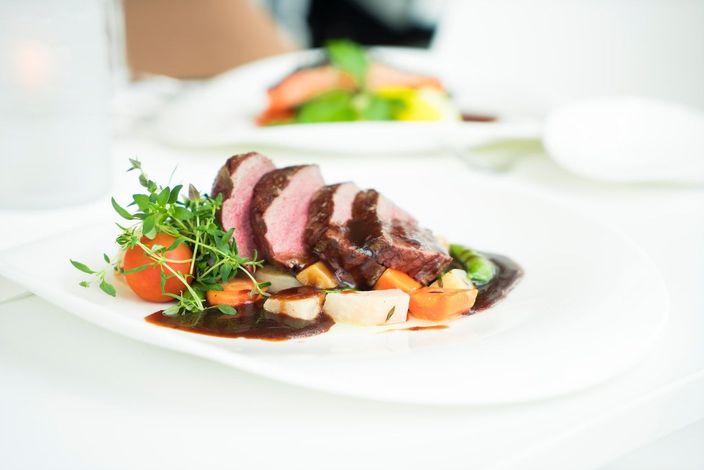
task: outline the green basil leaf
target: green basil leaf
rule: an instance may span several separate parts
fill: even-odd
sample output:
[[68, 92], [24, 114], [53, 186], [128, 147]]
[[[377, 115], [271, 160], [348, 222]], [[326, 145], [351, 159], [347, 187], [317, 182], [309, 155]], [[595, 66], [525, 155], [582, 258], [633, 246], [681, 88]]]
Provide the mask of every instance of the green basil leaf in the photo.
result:
[[326, 51], [331, 62], [334, 66], [350, 74], [356, 81], [361, 88], [364, 85], [368, 66], [368, 61], [367, 56], [363, 48], [354, 42], [347, 40], [333, 40], [326, 43]]
[[362, 119], [374, 121], [381, 121], [394, 120], [398, 112], [402, 110], [405, 106], [403, 100], [386, 98], [376, 95], [368, 95], [365, 98], [361, 111]]
[[296, 120], [300, 123], [313, 123], [330, 122], [353, 121], [357, 120], [359, 116], [353, 102], [353, 93], [342, 90], [332, 90], [310, 100], [299, 107], [296, 113]]

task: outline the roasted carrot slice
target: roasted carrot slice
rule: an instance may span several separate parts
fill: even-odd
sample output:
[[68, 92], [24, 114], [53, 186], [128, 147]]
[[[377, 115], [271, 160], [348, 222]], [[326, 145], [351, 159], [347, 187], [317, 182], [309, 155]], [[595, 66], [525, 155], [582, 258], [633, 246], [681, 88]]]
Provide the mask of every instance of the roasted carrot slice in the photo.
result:
[[376, 290], [399, 289], [409, 294], [414, 291], [422, 287], [422, 285], [405, 273], [396, 269], [388, 268], [383, 273], [374, 286], [375, 291]]
[[250, 279], [236, 278], [224, 284], [223, 285], [223, 291], [213, 290], [206, 291], [206, 299], [210, 305], [226, 305], [235, 306], [260, 300], [261, 296], [257, 294], [251, 294], [254, 288], [254, 284]]
[[477, 289], [447, 289], [431, 287], [425, 287], [417, 290], [411, 293], [409, 308], [410, 314], [416, 318], [434, 321], [441, 321], [468, 312], [474, 304], [477, 293]]

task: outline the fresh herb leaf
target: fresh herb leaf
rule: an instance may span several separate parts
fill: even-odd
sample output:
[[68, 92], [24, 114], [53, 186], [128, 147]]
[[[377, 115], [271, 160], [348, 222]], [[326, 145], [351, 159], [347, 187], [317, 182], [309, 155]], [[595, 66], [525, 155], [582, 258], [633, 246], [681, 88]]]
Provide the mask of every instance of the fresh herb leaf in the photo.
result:
[[356, 81], [360, 88], [364, 86], [368, 65], [368, 58], [363, 48], [354, 42], [347, 40], [333, 40], [326, 43], [326, 52], [332, 64], [336, 67], [350, 74]]
[[176, 186], [172, 188], [170, 193], [169, 200], [168, 202], [172, 204], [177, 202], [181, 190], [183, 186], [181, 185], [176, 185]]
[[395, 306], [393, 306], [389, 311], [387, 314], [386, 318], [384, 322], [384, 323], [388, 322], [391, 317], [392, 317], [395, 312]]
[[177, 220], [184, 221], [189, 219], [193, 217], [193, 215], [188, 209], [181, 207], [175, 207], [174, 210], [174, 216]]
[[[180, 198], [181, 184], [172, 188], [161, 186], [146, 176], [139, 161], [133, 158], [129, 171], [137, 171], [140, 185], [147, 189], [142, 193], [133, 195], [131, 205], [136, 205], [139, 211], [132, 214], [112, 199], [113, 208], [123, 217], [134, 222], [126, 226], [117, 224], [120, 232], [115, 239], [121, 250], [142, 250], [150, 262], [128, 270], [119, 265], [119, 258], [103, 257], [107, 265], [102, 271], [95, 271], [82, 263], [74, 264], [80, 270], [95, 277], [103, 291], [110, 295], [116, 295], [116, 289], [106, 281], [107, 272], [114, 270], [129, 275], [151, 267], [159, 267], [162, 292], [168, 279], [177, 279], [185, 289], [179, 294], [164, 293], [177, 302], [166, 310], [167, 314], [194, 315], [198, 317], [207, 307], [206, 294], [208, 290], [222, 290], [222, 283], [226, 282], [239, 273], [249, 277], [254, 283], [254, 292], [259, 295], [268, 295], [262, 290], [264, 286], [257, 283], [252, 274], [263, 262], [254, 258], [246, 258], [239, 255], [233, 229], [225, 231], [219, 223], [216, 216], [222, 205], [222, 195], [212, 197], [200, 193], [193, 185], [189, 186], [188, 198]], [[185, 243], [193, 252], [192, 259], [179, 261], [189, 264], [188, 273], [173, 269], [174, 260], [169, 259], [168, 252], [179, 247]], [[170, 235], [176, 238], [168, 247], [157, 244], [149, 245], [143, 241], [143, 237], [154, 239], [159, 232]], [[82, 285], [90, 285], [90, 281], [83, 281]]]
[[171, 191], [169, 187], [165, 187], [159, 193], [156, 199], [156, 202], [161, 205], [166, 205], [169, 201]]
[[153, 263], [147, 263], [128, 270], [124, 270], [121, 274], [127, 275], [139, 272], [144, 270], [150, 267], [156, 265]]
[[114, 209], [119, 215], [127, 220], [133, 220], [134, 218], [127, 210], [122, 207], [116, 202], [114, 198], [111, 198], [111, 202]]
[[116, 295], [116, 291], [115, 287], [111, 284], [104, 280], [103, 279], [100, 283], [100, 289], [110, 296], [115, 297]]
[[231, 306], [223, 304], [218, 304], [220, 305], [217, 305], [218, 310], [224, 314], [229, 315], [235, 315], [237, 314], [237, 310]]
[[154, 239], [157, 233], [156, 226], [156, 219], [154, 215], [148, 215], [144, 220], [142, 226], [142, 231], [143, 235], [150, 239]]
[[90, 282], [86, 281], [82, 281], [78, 284], [82, 287], [86, 288], [90, 287]]
[[74, 260], [70, 260], [71, 264], [76, 268], [81, 271], [88, 274], [93, 274], [96, 272], [83, 263]]
[[358, 112], [353, 102], [354, 94], [344, 90], [333, 90], [314, 98], [301, 105], [296, 112], [296, 121], [300, 123], [316, 123], [329, 122], [354, 121], [358, 119]]
[[404, 101], [396, 98], [388, 98], [372, 94], [364, 95], [360, 109], [361, 116], [364, 120], [379, 121], [394, 120], [398, 113], [404, 109], [405, 105]]
[[177, 305], [173, 305], [169, 307], [162, 311], [162, 314], [168, 316], [172, 316], [177, 315], [180, 311], [179, 306]]

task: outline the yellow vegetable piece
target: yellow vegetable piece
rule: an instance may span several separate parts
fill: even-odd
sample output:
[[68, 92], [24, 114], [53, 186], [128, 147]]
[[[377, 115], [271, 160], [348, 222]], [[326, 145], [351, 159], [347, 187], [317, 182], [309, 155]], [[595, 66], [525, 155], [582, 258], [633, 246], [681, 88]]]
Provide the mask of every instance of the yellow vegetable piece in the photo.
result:
[[321, 261], [318, 261], [299, 272], [296, 278], [301, 284], [322, 289], [332, 289], [338, 287], [338, 282], [334, 275], [325, 263]]
[[444, 273], [441, 277], [430, 285], [430, 287], [436, 287], [450, 289], [468, 289], [472, 290], [476, 288], [468, 277], [467, 272], [460, 269], [453, 269], [448, 272]]
[[385, 87], [375, 91], [379, 96], [387, 98], [393, 98], [401, 100], [404, 103], [405, 107], [394, 116], [396, 120], [411, 121], [435, 121], [447, 119], [459, 119], [459, 114], [454, 107], [448, 95], [443, 91], [432, 88]]

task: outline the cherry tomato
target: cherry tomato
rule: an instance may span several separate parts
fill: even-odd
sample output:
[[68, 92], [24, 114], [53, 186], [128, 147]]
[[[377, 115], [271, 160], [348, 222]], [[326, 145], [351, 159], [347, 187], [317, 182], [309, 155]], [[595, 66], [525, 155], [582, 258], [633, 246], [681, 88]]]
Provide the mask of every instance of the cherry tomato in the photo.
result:
[[[174, 294], [181, 294], [185, 288], [184, 284], [178, 279], [167, 268], [154, 265], [142, 270], [126, 274], [126, 280], [131, 289], [140, 297], [145, 300], [155, 302], [168, 302], [174, 299], [163, 294], [161, 287], [161, 271], [165, 272], [167, 278], [164, 288], [164, 292]], [[153, 259], [149, 258], [141, 247], [137, 246], [126, 251], [124, 258], [124, 268], [126, 272], [132, 269], [148, 264], [154, 263]], [[187, 245], [182, 243], [174, 249], [163, 254], [170, 261], [190, 261], [193, 255], [192, 251]], [[141, 242], [150, 248], [154, 245], [169, 247], [175, 241], [175, 237], [161, 233], [152, 240], [142, 236]], [[175, 271], [182, 274], [188, 278], [188, 283], [193, 282], [189, 276], [190, 262], [166, 262], [168, 266]]]

